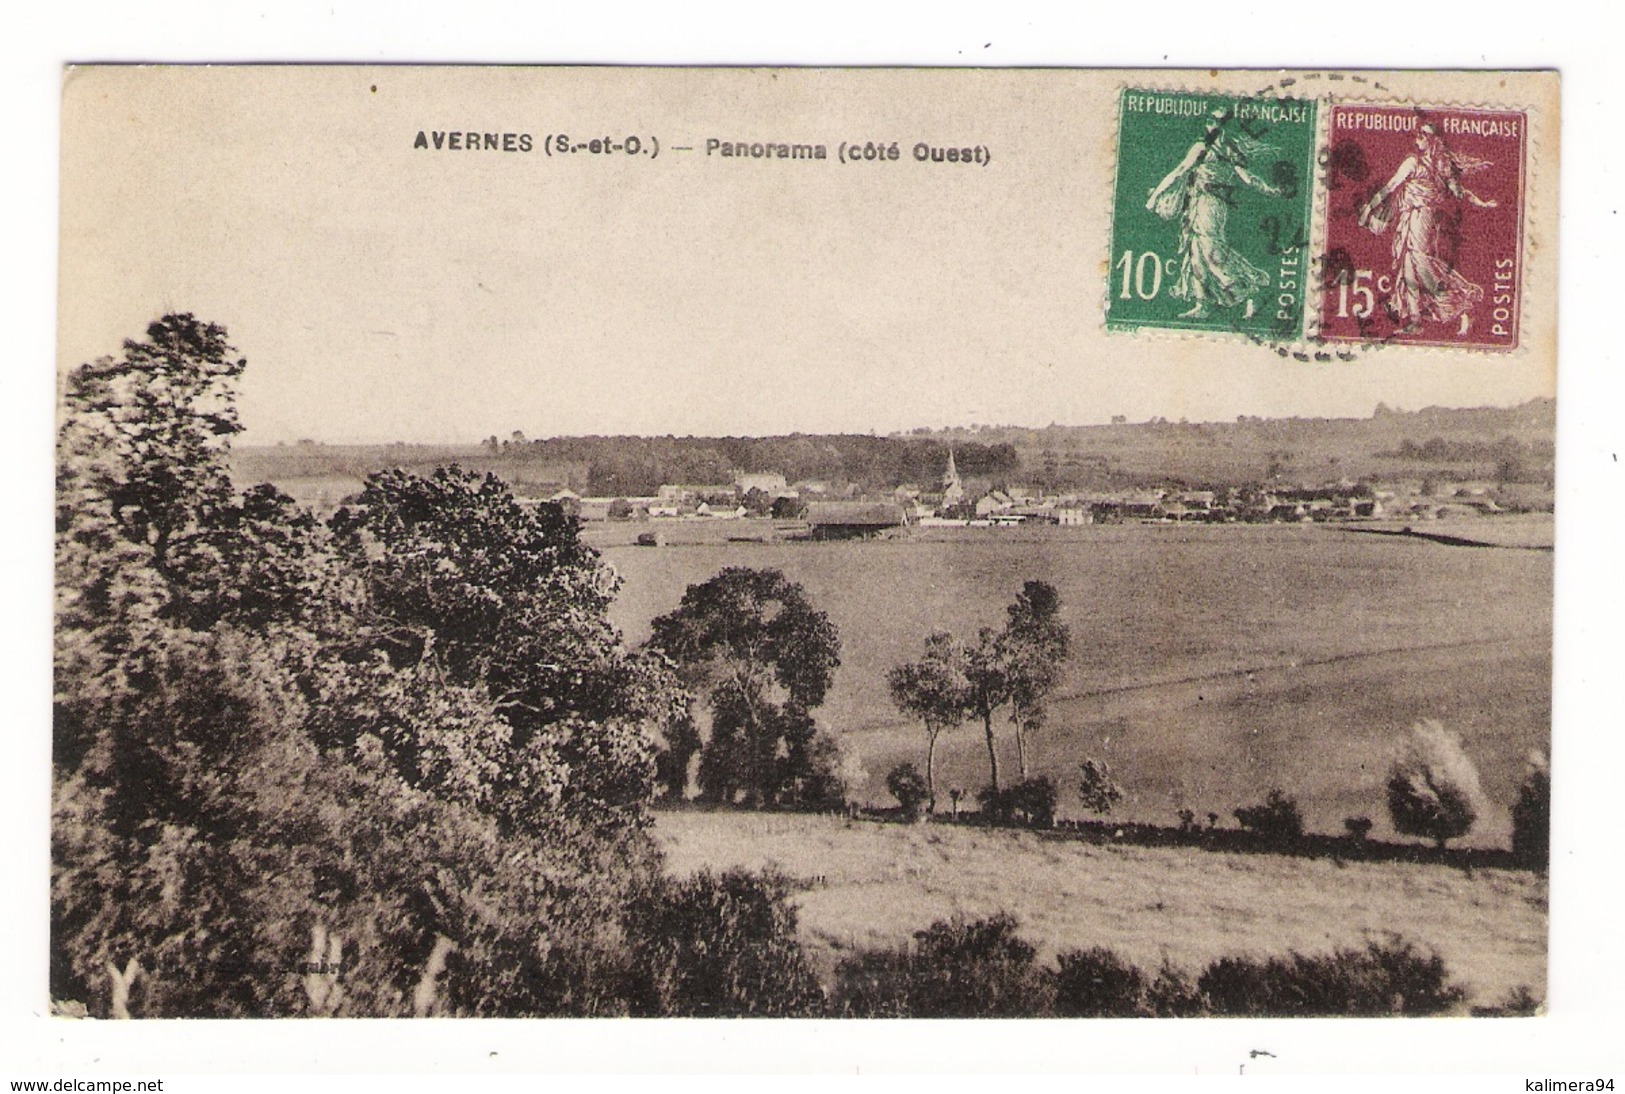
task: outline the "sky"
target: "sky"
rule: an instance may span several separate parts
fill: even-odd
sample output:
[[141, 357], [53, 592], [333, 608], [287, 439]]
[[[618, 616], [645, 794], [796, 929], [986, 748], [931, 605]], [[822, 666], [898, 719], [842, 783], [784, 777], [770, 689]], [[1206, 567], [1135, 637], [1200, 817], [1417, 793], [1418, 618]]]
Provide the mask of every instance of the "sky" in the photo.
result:
[[[1512, 356], [1382, 349], [1348, 362], [1302, 364], [1233, 338], [1103, 331], [1118, 89], [1128, 77], [1112, 72], [883, 72], [361, 68], [78, 69], [65, 79], [59, 369], [111, 352], [165, 311], [187, 311], [224, 326], [249, 364], [240, 392], [246, 442], [465, 442], [505, 435], [860, 433], [995, 423], [1036, 426], [1150, 419], [1229, 420], [1238, 415], [1368, 416], [1375, 406], [1506, 405], [1553, 393], [1552, 327], [1526, 321], [1525, 350]], [[793, 163], [706, 154], [706, 140], [822, 142], [831, 160]], [[555, 133], [661, 142], [661, 155], [546, 155], [540, 144]], [[531, 153], [414, 148], [419, 135], [469, 130], [530, 135]], [[990, 149], [988, 166], [920, 166], [911, 155], [916, 142]], [[836, 163], [841, 141], [899, 143], [897, 162]], [[1238, 93], [1274, 80], [1257, 72], [1225, 77]], [[1551, 309], [1533, 276], [1525, 310]]]

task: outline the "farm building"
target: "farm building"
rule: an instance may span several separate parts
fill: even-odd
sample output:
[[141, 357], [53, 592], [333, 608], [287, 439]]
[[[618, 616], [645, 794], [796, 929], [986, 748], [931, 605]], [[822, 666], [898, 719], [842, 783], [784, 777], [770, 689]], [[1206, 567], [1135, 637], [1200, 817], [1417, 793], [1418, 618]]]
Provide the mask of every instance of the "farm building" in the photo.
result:
[[807, 517], [814, 538], [821, 539], [854, 538], [877, 535], [890, 529], [907, 526], [908, 520], [907, 510], [896, 501], [816, 501], [809, 503]]
[[741, 473], [736, 475], [734, 486], [741, 496], [748, 493], [753, 489], [758, 489], [772, 497], [786, 493], [788, 489], [785, 477], [777, 473]]

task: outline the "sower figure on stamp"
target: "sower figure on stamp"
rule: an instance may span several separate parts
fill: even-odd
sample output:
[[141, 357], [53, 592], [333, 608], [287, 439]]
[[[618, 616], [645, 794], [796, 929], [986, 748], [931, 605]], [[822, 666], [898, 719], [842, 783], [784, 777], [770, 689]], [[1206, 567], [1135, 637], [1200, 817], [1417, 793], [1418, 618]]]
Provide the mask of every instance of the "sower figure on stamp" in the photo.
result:
[[1151, 190], [1145, 207], [1166, 220], [1180, 219], [1179, 272], [1171, 293], [1176, 299], [1191, 300], [1191, 306], [1180, 318], [1206, 317], [1210, 304], [1230, 308], [1245, 302], [1247, 318], [1255, 312], [1252, 297], [1269, 286], [1269, 276], [1227, 243], [1228, 211], [1236, 181], [1269, 195], [1281, 195], [1281, 190], [1249, 170], [1248, 162], [1269, 151], [1269, 147], [1245, 135], [1226, 133], [1224, 126], [1228, 113], [1220, 109], [1211, 116], [1203, 139], [1193, 144], [1178, 165]]
[[1451, 150], [1430, 123], [1419, 127], [1414, 153], [1405, 159], [1390, 179], [1358, 210], [1357, 223], [1379, 234], [1393, 223], [1394, 284], [1388, 307], [1403, 333], [1415, 332], [1424, 320], [1446, 323], [1460, 319], [1459, 334], [1466, 334], [1472, 323], [1471, 310], [1483, 297], [1483, 288], [1467, 279], [1454, 267], [1460, 218], [1447, 215], [1448, 206], [1460, 200], [1481, 208], [1495, 208], [1497, 202], [1481, 198], [1461, 183], [1462, 177], [1490, 166], [1489, 162]]

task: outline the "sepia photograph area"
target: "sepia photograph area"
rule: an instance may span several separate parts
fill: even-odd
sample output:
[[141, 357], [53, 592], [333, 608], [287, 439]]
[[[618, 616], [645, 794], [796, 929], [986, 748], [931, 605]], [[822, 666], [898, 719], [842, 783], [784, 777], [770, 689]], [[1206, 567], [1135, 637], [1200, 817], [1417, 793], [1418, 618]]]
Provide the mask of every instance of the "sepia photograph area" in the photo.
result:
[[785, 1017], [796, 1018], [1528, 1016], [1545, 1008], [1552, 692], [1558, 77], [1548, 72], [1309, 74], [1226, 71], [84, 66], [64, 73], [48, 1006], [68, 1017]]

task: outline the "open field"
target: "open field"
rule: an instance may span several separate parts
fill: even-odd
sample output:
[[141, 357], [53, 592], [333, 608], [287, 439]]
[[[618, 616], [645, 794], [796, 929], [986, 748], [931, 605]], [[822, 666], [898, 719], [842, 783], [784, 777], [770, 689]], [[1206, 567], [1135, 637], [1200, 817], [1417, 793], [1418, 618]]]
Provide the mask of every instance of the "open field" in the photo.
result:
[[[719, 543], [651, 548], [605, 546], [604, 553], [625, 579], [611, 616], [632, 642], [644, 640], [652, 618], [675, 607], [685, 587], [731, 565], [777, 567], [802, 584], [842, 631], [842, 666], [819, 719], [857, 745], [869, 774], [867, 800], [889, 804], [881, 779], [902, 758], [923, 764], [924, 731], [893, 711], [883, 683], [887, 668], [914, 655], [933, 628], [965, 635], [1003, 622], [1003, 610], [1027, 578], [1047, 580], [1059, 589], [1078, 648], [1045, 729], [1035, 742], [1035, 771], [1058, 779], [1066, 816], [1076, 764], [1086, 754], [1108, 759], [1130, 795], [1120, 811], [1128, 819], [1168, 824], [1180, 807], [1223, 817], [1277, 785], [1298, 797], [1311, 830], [1340, 832], [1344, 816], [1369, 815], [1389, 839], [1381, 785], [1394, 744], [1417, 719], [1434, 716], [1461, 733], [1494, 807], [1466, 843], [1504, 847], [1510, 829], [1506, 814], [1531, 748], [1545, 749], [1550, 735], [1551, 552], [1453, 547], [1411, 538], [1356, 534], [1331, 526], [1124, 525], [1028, 532], [970, 528], [956, 535], [853, 543]], [[963, 726], [939, 743], [939, 786], [974, 791], [987, 781], [980, 727]], [[1015, 772], [1015, 746], [1006, 725], [1000, 763]]]
[[1454, 978], [1470, 988], [1469, 1004], [1496, 1004], [1521, 984], [1544, 996], [1547, 898], [1545, 878], [1523, 871], [1477, 870], [1395, 863], [1346, 863], [1272, 855], [1215, 853], [1195, 849], [1098, 846], [1037, 833], [943, 825], [901, 825], [818, 816], [681, 809], [657, 812], [656, 831], [672, 873], [774, 865], [807, 887], [796, 895], [802, 937], [826, 976], [854, 948], [899, 944], [940, 917], [1011, 912], [1045, 961], [1064, 949], [1104, 945], [1151, 971], [1165, 959], [1194, 972], [1221, 955], [1324, 951], [1395, 931], [1442, 954]]

